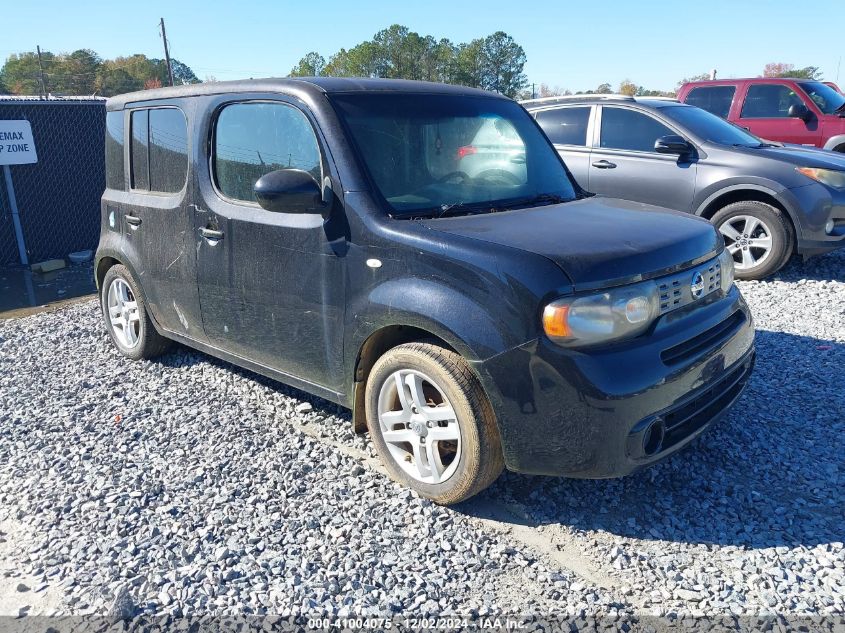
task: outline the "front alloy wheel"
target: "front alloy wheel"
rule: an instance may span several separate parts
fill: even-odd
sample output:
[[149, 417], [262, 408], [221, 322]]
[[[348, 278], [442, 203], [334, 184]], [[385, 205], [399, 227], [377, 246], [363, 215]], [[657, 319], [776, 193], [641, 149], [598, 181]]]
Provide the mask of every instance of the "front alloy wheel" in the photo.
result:
[[772, 250], [772, 239], [771, 230], [761, 219], [747, 215], [737, 215], [724, 222], [718, 229], [725, 239], [726, 247], [734, 260], [735, 270], [746, 271], [762, 265], [771, 254]]
[[454, 474], [460, 459], [461, 443], [461, 433], [454, 409], [442, 390], [431, 377], [415, 370], [401, 369], [390, 375], [381, 388], [378, 400], [378, 417], [381, 433], [393, 461], [411, 477], [423, 483], [436, 484], [447, 480]]
[[458, 354], [435, 344], [418, 342], [402, 344], [389, 350], [376, 361], [367, 379], [365, 398], [366, 421], [372, 439], [386, 469], [393, 479], [440, 504], [457, 503], [474, 495], [490, 485], [502, 471], [504, 463], [496, 419], [481, 383], [465, 360]]

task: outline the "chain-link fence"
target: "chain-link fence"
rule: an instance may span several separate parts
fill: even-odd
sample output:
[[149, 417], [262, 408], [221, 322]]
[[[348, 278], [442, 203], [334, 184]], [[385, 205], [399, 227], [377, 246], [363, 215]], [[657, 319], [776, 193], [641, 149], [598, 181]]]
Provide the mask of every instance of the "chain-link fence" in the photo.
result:
[[[105, 186], [104, 163], [105, 100], [93, 99], [58, 99], [44, 100], [0, 98], [0, 120], [28, 120], [31, 125], [38, 158], [37, 164], [14, 165], [10, 167], [25, 244], [30, 263], [67, 256], [70, 252], [96, 248], [100, 225], [100, 200]], [[0, 173], [0, 265], [20, 263], [5, 178]]]

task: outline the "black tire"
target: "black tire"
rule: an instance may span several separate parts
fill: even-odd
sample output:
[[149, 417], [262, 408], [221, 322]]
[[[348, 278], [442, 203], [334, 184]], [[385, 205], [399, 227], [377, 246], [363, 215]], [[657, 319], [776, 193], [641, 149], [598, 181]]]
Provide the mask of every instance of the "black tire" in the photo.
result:
[[[494, 413], [481, 384], [460, 355], [433, 344], [425, 343], [411, 343], [398, 346], [385, 353], [375, 364], [367, 381], [365, 401], [367, 425], [371, 436], [384, 465], [393, 479], [439, 504], [454, 504], [473, 496], [493, 483], [504, 469], [500, 439]], [[382, 434], [378, 416], [379, 395], [386, 382], [399, 370], [410, 370], [420, 372], [432, 378], [452, 405], [460, 432], [461, 450], [453, 474], [440, 483], [427, 483], [411, 477], [394, 459]]]
[[[734, 257], [736, 278], [750, 280], [762, 279], [778, 271], [789, 259], [794, 251], [795, 237], [790, 223], [780, 210], [766, 203], [758, 201], [742, 201], [727, 205], [713, 215], [711, 221], [721, 233], [724, 226], [740, 216], [750, 216], [762, 223], [750, 237], [769, 235], [771, 239], [771, 248], [768, 254], [760, 258], [758, 264], [747, 267], [741, 267], [742, 251], [747, 250], [747, 246], [741, 248]], [[723, 234], [727, 248], [735, 242]], [[751, 245], [752, 252], [759, 255], [760, 251]]]
[[[100, 303], [106, 329], [116, 348], [125, 356], [134, 360], [149, 359], [157, 357], [167, 351], [171, 344], [170, 340], [160, 335], [153, 324], [147, 311], [143, 297], [133, 277], [125, 266], [119, 264], [113, 266], [107, 271], [100, 288]], [[108, 298], [109, 290], [117, 280], [122, 280], [128, 286], [131, 293], [131, 299], [136, 302], [138, 315], [137, 326], [137, 342], [130, 346], [124, 342], [116, 331], [109, 314]]]

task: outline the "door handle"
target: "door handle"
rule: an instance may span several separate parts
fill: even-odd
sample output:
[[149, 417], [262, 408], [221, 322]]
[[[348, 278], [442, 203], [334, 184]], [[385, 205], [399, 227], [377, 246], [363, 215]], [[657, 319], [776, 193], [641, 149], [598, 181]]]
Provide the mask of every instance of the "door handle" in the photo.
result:
[[607, 160], [601, 159], [603, 160], [596, 161], [592, 163], [592, 166], [601, 169], [611, 169], [616, 168], [616, 164]]
[[137, 226], [141, 225], [142, 221], [143, 220], [139, 217], [132, 215], [127, 215], [126, 214], [125, 219], [127, 223], [133, 226]]
[[203, 227], [199, 229], [199, 233], [208, 240], [214, 241], [218, 241], [223, 239], [224, 235], [225, 234], [221, 231]]

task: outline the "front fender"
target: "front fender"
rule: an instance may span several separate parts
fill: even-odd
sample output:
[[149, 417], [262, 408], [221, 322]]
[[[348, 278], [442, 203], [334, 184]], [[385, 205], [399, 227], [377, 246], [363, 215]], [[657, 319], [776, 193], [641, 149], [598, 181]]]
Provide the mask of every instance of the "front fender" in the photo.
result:
[[488, 308], [477, 303], [467, 295], [436, 281], [417, 278], [400, 278], [386, 281], [374, 287], [358, 302], [348, 306], [348, 313], [356, 316], [348, 331], [353, 333], [348, 347], [353, 365], [358, 350], [371, 335], [384, 327], [400, 325], [422, 329], [442, 339], [468, 360], [482, 360], [529, 340], [513, 334], [503, 322], [494, 320]]

